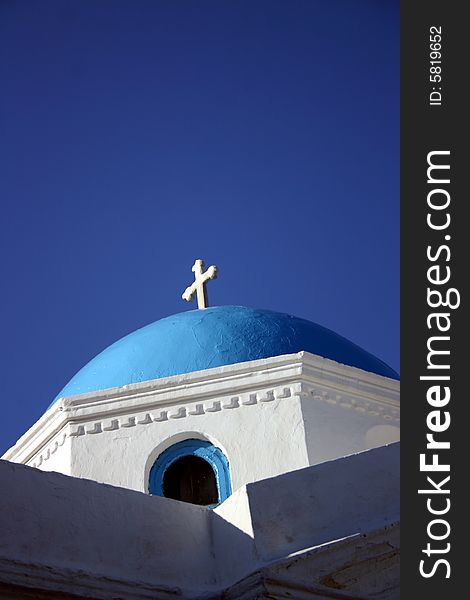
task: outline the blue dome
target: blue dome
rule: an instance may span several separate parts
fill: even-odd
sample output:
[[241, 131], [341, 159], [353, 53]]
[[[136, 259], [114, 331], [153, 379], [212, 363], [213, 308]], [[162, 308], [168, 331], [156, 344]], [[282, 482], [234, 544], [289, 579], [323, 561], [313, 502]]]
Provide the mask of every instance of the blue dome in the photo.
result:
[[309, 321], [281, 313], [238, 306], [222, 306], [184, 312], [161, 319], [126, 336], [104, 350], [80, 370], [62, 390], [57, 398], [115, 387], [242, 362], [305, 351], [348, 365], [389, 378], [398, 379], [397, 373], [383, 362], [351, 342], [330, 330]]

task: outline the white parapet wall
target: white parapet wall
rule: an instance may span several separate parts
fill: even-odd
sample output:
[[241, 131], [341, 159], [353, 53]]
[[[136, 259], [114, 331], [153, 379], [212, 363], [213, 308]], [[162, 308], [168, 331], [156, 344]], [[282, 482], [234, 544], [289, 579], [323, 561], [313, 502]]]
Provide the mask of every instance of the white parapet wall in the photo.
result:
[[[399, 444], [393, 444], [243, 486], [215, 510], [76, 478], [40, 470], [0, 460], [0, 585], [50, 590], [82, 596], [93, 592], [98, 599], [113, 594], [128, 598], [195, 598], [217, 593], [259, 569], [304, 552], [331, 546], [341, 540], [344, 560], [355, 561], [356, 538], [377, 530], [385, 532], [399, 519]], [[343, 550], [346, 540], [351, 540], [350, 552]]]
[[0, 560], [3, 565], [3, 578], [21, 574], [40, 585], [62, 586], [62, 581], [70, 578], [79, 590], [88, 586], [99, 587], [101, 578], [145, 588], [150, 585], [176, 587], [182, 583], [194, 582], [194, 587], [202, 590], [214, 585], [214, 566], [210, 552], [208, 512], [205, 508], [84, 480], [1, 461], [0, 466], [1, 493], [0, 504]]
[[[225, 561], [217, 561], [219, 577], [226, 582], [247, 574], [253, 569], [253, 565], [260, 567], [307, 549], [320, 547], [345, 538], [354, 538], [364, 533], [393, 525], [399, 521], [399, 459], [400, 443], [389, 445], [247, 485], [214, 510], [213, 533], [215, 556], [225, 556]], [[237, 531], [226, 527], [227, 523], [233, 524]], [[253, 545], [248, 544], [247, 538], [253, 539]], [[227, 537], [231, 535], [231, 542], [227, 544]]]

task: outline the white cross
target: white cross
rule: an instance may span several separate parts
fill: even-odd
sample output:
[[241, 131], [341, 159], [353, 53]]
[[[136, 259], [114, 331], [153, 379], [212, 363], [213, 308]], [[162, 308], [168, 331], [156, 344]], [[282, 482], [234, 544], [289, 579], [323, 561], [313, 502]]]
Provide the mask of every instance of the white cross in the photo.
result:
[[197, 258], [191, 270], [195, 273], [195, 281], [191, 286], [187, 287], [181, 297], [188, 302], [192, 300], [195, 292], [197, 292], [198, 309], [203, 309], [208, 307], [208, 299], [206, 287], [207, 280], [213, 279], [217, 277], [217, 266], [210, 266], [205, 273], [203, 272], [204, 266], [203, 260]]

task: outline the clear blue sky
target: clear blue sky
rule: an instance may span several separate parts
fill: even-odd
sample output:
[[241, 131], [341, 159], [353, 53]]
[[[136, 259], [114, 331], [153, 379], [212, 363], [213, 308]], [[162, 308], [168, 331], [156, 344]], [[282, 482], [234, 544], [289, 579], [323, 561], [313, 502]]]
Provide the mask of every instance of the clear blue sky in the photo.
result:
[[328, 326], [399, 369], [399, 9], [397, 1], [333, 0], [100, 0], [3, 0], [0, 4], [0, 150], [2, 324], [0, 452], [6, 449], [41, 415], [69, 378], [97, 353], [127, 333], [164, 316], [195, 307], [180, 300], [182, 292], [192, 279], [191, 267], [196, 257], [218, 265], [221, 277], [210, 285], [210, 304], [240, 304], [291, 313]]

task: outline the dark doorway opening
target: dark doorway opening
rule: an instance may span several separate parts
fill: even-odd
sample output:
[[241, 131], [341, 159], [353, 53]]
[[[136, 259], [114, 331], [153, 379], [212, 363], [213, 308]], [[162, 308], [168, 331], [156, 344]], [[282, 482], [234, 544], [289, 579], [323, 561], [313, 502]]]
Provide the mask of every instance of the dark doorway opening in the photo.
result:
[[200, 505], [206, 506], [218, 503], [218, 492], [216, 479], [214, 471], [210, 464], [205, 460], [197, 456], [189, 455], [178, 459], [170, 465], [164, 473], [163, 482], [163, 494], [165, 497]]

